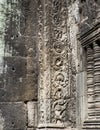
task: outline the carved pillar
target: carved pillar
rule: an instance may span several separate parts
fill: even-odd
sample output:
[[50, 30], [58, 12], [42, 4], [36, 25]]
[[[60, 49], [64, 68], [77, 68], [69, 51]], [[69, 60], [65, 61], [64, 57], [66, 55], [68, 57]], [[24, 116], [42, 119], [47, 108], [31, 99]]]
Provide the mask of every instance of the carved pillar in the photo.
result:
[[94, 119], [95, 114], [94, 107], [94, 59], [93, 54], [94, 56], [93, 52], [94, 54], [93, 48], [93, 44], [92, 44], [88, 46], [87, 47], [87, 95], [88, 99], [87, 97], [88, 101], [88, 119]]
[[94, 91], [95, 93], [94, 92], [95, 96], [95, 118], [100, 120], [100, 41], [96, 40], [98, 41], [94, 43]]
[[74, 116], [75, 116], [70, 109], [72, 110], [73, 109], [74, 99], [71, 100], [71, 91], [70, 87], [73, 79], [74, 78], [70, 79], [71, 75], [71, 71], [72, 67], [70, 63], [71, 61], [71, 54], [70, 43], [68, 43], [67, 24], [67, 4], [66, 0], [61, 1], [59, 0], [38, 0], [38, 31], [39, 43], [38, 47], [39, 53], [39, 65], [40, 69], [39, 82], [39, 91], [38, 95], [39, 101], [39, 122], [38, 129], [48, 129], [52, 130], [56, 129], [59, 130], [63, 129], [67, 127], [71, 129], [72, 126], [73, 128], [75, 123]]

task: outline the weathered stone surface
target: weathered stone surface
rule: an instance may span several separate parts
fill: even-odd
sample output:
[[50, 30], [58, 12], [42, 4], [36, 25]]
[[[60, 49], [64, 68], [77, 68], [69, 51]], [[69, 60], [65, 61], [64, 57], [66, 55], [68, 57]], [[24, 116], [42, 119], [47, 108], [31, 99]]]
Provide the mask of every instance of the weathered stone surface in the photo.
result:
[[37, 36], [37, 2], [39, 1], [33, 0], [22, 0], [20, 1], [19, 2], [20, 7], [19, 5], [21, 12], [20, 24], [21, 32], [20, 33], [25, 36], [30, 36], [28, 37]]
[[100, 15], [99, 17], [100, 13], [99, 15], [100, 11], [100, 1], [98, 0], [90, 0], [92, 1], [86, 0], [80, 0], [80, 6], [79, 10], [80, 16], [80, 35], [81, 35], [89, 31], [89, 29], [93, 27], [96, 23], [100, 21]]
[[38, 75], [38, 62], [37, 43], [37, 32], [36, 28], [37, 26], [36, 5], [36, 1], [30, 0], [29, 1], [23, 0], [10, 0], [12, 1], [7, 0], [4, 0], [0, 1], [0, 130], [26, 130], [27, 128], [27, 116], [30, 114], [26, 115], [27, 107], [23, 106], [25, 104], [20, 102], [25, 102], [25, 103], [30, 100], [37, 100], [37, 95]]
[[[25, 108], [24, 103], [20, 103], [16, 102], [15, 104], [15, 102], [11, 103], [7, 102], [9, 103], [0, 103], [0, 116], [1, 114], [0, 119], [0, 128], [2, 125], [2, 129], [0, 129], [1, 130], [26, 130], [26, 112]], [[1, 119], [3, 123], [1, 125]]]
[[[36, 26], [37, 22], [36, 21], [36, 1], [35, 4], [32, 0], [28, 1], [18, 1], [14, 0], [16, 1], [2, 1], [0, 4], [1, 9], [0, 10], [1, 15], [0, 26], [2, 28], [3, 25], [3, 29], [1, 29], [0, 37], [0, 86], [0, 100], [1, 102], [6, 101], [23, 101], [37, 99], [37, 94], [38, 74], [38, 59], [37, 54], [38, 56], [37, 49], [37, 39], [36, 34], [37, 36]], [[6, 21], [1, 21], [4, 19]], [[34, 16], [34, 18], [31, 17]]]
[[[0, 0], [0, 130], [69, 130], [91, 130], [89, 129], [95, 130], [100, 129], [100, 81], [100, 57], [100, 22], [100, 0]], [[80, 31], [80, 37], [77, 41], [77, 35]], [[86, 72], [87, 76], [83, 73]]]
[[[75, 22], [72, 23], [74, 27], [69, 30], [68, 26], [67, 19], [70, 15], [67, 9], [68, 7], [67, 2], [66, 0], [60, 1], [55, 0], [51, 1], [48, 0], [43, 3], [42, 4], [42, 0], [40, 0], [38, 6], [38, 11], [39, 9], [38, 16], [38, 31], [39, 43], [38, 47], [39, 51], [39, 65], [40, 69], [39, 82], [39, 91], [38, 95], [39, 101], [39, 124], [43, 124], [43, 127], [41, 126], [40, 125], [40, 129], [45, 129], [45, 125], [47, 129], [49, 129], [48, 124], [52, 125], [53, 124], [58, 125], [58, 130], [60, 126], [60, 124], [64, 124], [67, 130], [70, 126], [70, 128], [75, 128], [76, 126], [76, 120], [75, 116], [76, 112], [76, 94], [75, 96], [76, 90], [75, 82], [76, 66], [75, 60], [73, 57], [77, 55], [77, 51], [73, 49], [75, 43], [76, 47], [77, 46], [77, 42], [76, 37], [74, 38], [72, 37], [72, 33], [74, 30], [75, 34], [75, 37], [77, 32], [78, 32], [77, 25], [74, 26]], [[76, 3], [71, 6], [71, 7], [75, 8], [77, 4], [77, 1]], [[78, 7], [77, 8], [75, 14], [76, 18], [77, 17]], [[49, 128], [52, 129], [57, 129], [53, 127], [54, 128]], [[73, 18], [74, 11], [72, 15]], [[73, 42], [73, 43], [70, 43], [70, 41]], [[77, 29], [76, 31], [73, 29]]]
[[5, 57], [5, 67], [4, 71], [5, 70], [4, 74], [0, 76], [1, 78], [0, 77], [1, 82], [0, 91], [0, 101], [23, 101], [35, 99], [37, 98], [37, 79], [35, 75], [34, 69], [33, 68], [32, 75], [27, 75], [27, 60], [26, 58], [18, 57]]
[[77, 86], [76, 90], [77, 88], [77, 104], [76, 109], [77, 107], [77, 114], [76, 112], [77, 116], [76, 114], [77, 118], [76, 121], [77, 119], [77, 128], [80, 130], [82, 126], [82, 124], [84, 120], [86, 117], [87, 110], [85, 106], [86, 106], [86, 99], [87, 101], [86, 97], [87, 93], [86, 95], [86, 81], [85, 83], [86, 79], [86, 72], [84, 71], [85, 72], [81, 72], [77, 74], [77, 79], [76, 80]]
[[28, 103], [27, 101], [27, 106], [28, 120], [28, 127], [35, 127], [33, 128], [37, 127], [37, 102], [29, 101]]
[[34, 128], [27, 128], [27, 130], [37, 130]]

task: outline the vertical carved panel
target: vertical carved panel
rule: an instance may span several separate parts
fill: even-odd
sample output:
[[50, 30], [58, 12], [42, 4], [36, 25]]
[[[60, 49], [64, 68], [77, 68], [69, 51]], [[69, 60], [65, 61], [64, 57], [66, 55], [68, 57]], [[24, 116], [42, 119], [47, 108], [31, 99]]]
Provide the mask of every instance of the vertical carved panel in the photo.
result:
[[63, 2], [58, 0], [53, 0], [52, 3], [52, 33], [52, 41], [51, 52], [52, 50], [51, 57], [52, 57], [51, 62], [52, 66], [51, 71], [51, 96], [52, 100], [51, 107], [52, 111], [51, 118], [51, 122], [56, 123], [61, 123], [65, 122], [67, 117], [66, 108], [68, 102], [69, 101], [65, 99], [69, 96], [70, 91], [68, 85], [68, 59], [67, 50], [68, 45], [67, 42], [67, 32], [66, 15], [66, 8], [67, 4], [65, 0]]
[[38, 47], [39, 53], [39, 65], [40, 69], [39, 82], [39, 95], [38, 93], [39, 97], [39, 123], [43, 124], [44, 123], [50, 122], [50, 104], [49, 106], [50, 102], [50, 57], [49, 53], [50, 49], [50, 45], [49, 30], [50, 26], [49, 28], [49, 8], [50, 4], [49, 1], [44, 0], [42, 1], [43, 0], [38, 0], [38, 31], [39, 43]]
[[[61, 1], [57, 0], [52, 0], [52, 22], [51, 33], [52, 31], [51, 37], [52, 41], [51, 39], [51, 100], [52, 98], [51, 107], [52, 112], [51, 117], [51, 122], [53, 123], [62, 124], [64, 123], [68, 125], [66, 126], [70, 126], [74, 124], [73, 120], [73, 114], [72, 112], [70, 117], [71, 104], [73, 104], [73, 101], [69, 100], [71, 99], [71, 83], [72, 85], [74, 81], [73, 81], [71, 64], [71, 53], [70, 42], [69, 44], [68, 39], [67, 20], [67, 4], [66, 0]], [[70, 82], [71, 80], [72, 82]]]
[[68, 40], [67, 19], [67, 4], [66, 0], [61, 1], [59, 0], [47, 0], [41, 1], [43, 0], [38, 0], [38, 26], [39, 48], [38, 47], [39, 53], [39, 63], [40, 67], [39, 88], [39, 114], [40, 118], [39, 119], [41, 124], [47, 123], [48, 126], [49, 122], [51, 124], [55, 124], [61, 127], [65, 125], [68, 127], [74, 127], [75, 123], [75, 109], [73, 109], [75, 106], [75, 96], [75, 76], [74, 72], [75, 74], [75, 68], [73, 64], [72, 58], [72, 54], [71, 45], [69, 41]]

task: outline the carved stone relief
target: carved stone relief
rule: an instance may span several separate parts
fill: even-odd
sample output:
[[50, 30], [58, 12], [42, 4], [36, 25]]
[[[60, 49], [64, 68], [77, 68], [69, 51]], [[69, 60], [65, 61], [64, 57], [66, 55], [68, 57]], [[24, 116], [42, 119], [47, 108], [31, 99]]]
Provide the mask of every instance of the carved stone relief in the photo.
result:
[[[40, 66], [39, 91], [39, 99], [40, 105], [39, 103], [40, 114], [39, 112], [40, 118], [40, 122], [42, 123], [46, 123], [61, 124], [65, 124], [65, 125], [74, 127], [75, 122], [74, 115], [75, 117], [75, 112], [72, 107], [76, 104], [72, 105], [75, 99], [74, 97], [75, 93], [74, 94], [75, 88], [75, 80], [74, 76], [72, 76], [73, 71], [74, 73], [74, 64], [71, 64], [72, 60], [72, 51], [71, 46], [68, 40], [67, 19], [67, 4], [66, 0], [61, 1], [57, 0], [46, 1], [44, 0], [44, 3], [40, 1], [37, 2], [39, 2], [38, 7], [38, 20], [39, 30], [38, 34], [39, 38], [39, 62]], [[47, 110], [47, 108], [48, 110], [49, 108], [50, 112], [49, 115]], [[73, 115], [72, 113], [73, 110]]]
[[[75, 90], [73, 84], [73, 83], [75, 83], [74, 75], [72, 78], [72, 74], [74, 69], [74, 65], [71, 65], [72, 59], [72, 51], [68, 36], [67, 21], [68, 14], [67, 9], [67, 2], [65, 1], [53, 0], [52, 3], [52, 24], [51, 31], [52, 29], [51, 42], [52, 42], [51, 45], [51, 100], [52, 98], [51, 107], [52, 112], [51, 117], [51, 122], [56, 123], [63, 123], [68, 126], [73, 126], [75, 119], [74, 120], [72, 119], [75, 113], [73, 114], [67, 111], [72, 108], [71, 107], [71, 103], [73, 102], [71, 98]], [[72, 107], [73, 111], [75, 110]]]
[[68, 48], [67, 29], [67, 25], [66, 21], [67, 15], [67, 11], [66, 9], [67, 5], [66, 1], [53, 0], [52, 3], [52, 34], [51, 39], [52, 37], [51, 52], [51, 57], [53, 57], [51, 60], [51, 95], [52, 100], [51, 105], [52, 114], [51, 115], [51, 122], [56, 123], [64, 123], [66, 120], [67, 114], [66, 116], [67, 109], [66, 111], [68, 101], [66, 100], [67, 98], [70, 94], [69, 77], [69, 71], [68, 66], [69, 68], [68, 59], [68, 52], [69, 46]]
[[45, 0], [43, 1], [39, 0], [38, 3], [38, 31], [39, 43], [38, 47], [39, 53], [39, 66], [40, 70], [39, 81], [39, 92], [38, 90], [39, 94], [38, 93], [39, 97], [39, 122], [42, 123], [50, 122], [49, 114], [51, 112], [47, 110], [50, 110], [49, 106], [50, 102], [50, 61], [49, 57], [50, 59], [49, 53], [50, 49], [49, 45], [50, 47], [49, 34], [49, 8], [48, 4], [49, 6], [49, 1], [45, 1]]

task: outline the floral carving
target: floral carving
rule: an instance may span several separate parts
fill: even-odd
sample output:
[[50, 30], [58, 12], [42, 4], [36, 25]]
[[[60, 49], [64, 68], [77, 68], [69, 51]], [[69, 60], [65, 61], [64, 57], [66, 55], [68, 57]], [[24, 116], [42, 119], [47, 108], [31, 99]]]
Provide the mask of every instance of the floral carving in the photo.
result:
[[70, 114], [68, 111], [70, 105], [69, 100], [70, 102], [69, 98], [71, 95], [71, 85], [70, 81], [71, 79], [70, 77], [72, 73], [70, 72], [71, 70], [70, 64], [71, 62], [71, 49], [68, 40], [67, 20], [67, 4], [66, 0], [61, 1], [59, 0], [52, 0], [48, 1], [44, 1], [39, 7], [39, 34], [39, 51], [40, 77], [40, 83], [39, 90], [40, 94], [39, 95], [40, 99], [45, 99], [43, 100], [45, 101], [41, 100], [40, 107], [40, 119], [42, 123], [45, 123], [45, 121], [49, 123], [65, 123], [70, 122], [69, 125], [73, 124], [70, 120]]
[[64, 49], [64, 43], [56, 42], [54, 44], [54, 50], [58, 53], [62, 53]]
[[65, 0], [61, 1], [57, 0], [53, 0], [52, 5], [52, 30], [53, 34], [51, 37], [53, 41], [53, 43], [51, 47], [52, 54], [50, 55], [54, 58], [51, 59], [51, 66], [52, 64], [51, 73], [51, 95], [52, 101], [51, 105], [52, 111], [51, 122], [56, 123], [63, 123], [67, 121], [66, 119], [67, 115], [67, 110], [68, 98], [70, 95], [70, 91], [69, 74], [69, 63], [68, 50], [70, 49], [68, 45], [68, 41], [67, 26], [66, 20], [67, 18], [67, 4]]

